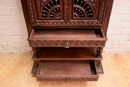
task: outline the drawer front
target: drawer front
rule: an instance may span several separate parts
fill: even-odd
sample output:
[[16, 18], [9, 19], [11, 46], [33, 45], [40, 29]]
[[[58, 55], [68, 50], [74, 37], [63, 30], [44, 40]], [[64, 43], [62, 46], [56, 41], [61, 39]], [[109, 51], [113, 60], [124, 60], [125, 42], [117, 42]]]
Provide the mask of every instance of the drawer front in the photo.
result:
[[37, 77], [37, 80], [40, 81], [67, 81], [65, 82], [72, 81], [97, 81], [99, 79], [96, 77], [84, 78], [72, 78], [74, 79], [70, 78], [42, 78], [38, 77], [40, 78]]
[[84, 41], [76, 40], [78, 41], [74, 40], [69, 40], [71, 41], [67, 40], [29, 40], [29, 43], [31, 47], [63, 47], [67, 48], [72, 47], [104, 47], [105, 46], [105, 42], [107, 41], [104, 40], [92, 40]]
[[105, 45], [106, 39], [102, 31], [102, 29], [85, 29], [87, 30], [83, 29], [78, 30], [72, 29], [68, 29], [60, 30], [56, 29], [54, 30], [34, 30], [32, 31], [30, 36], [28, 40], [29, 40], [29, 43], [31, 47], [63, 47], [67, 48], [72, 47], [104, 47]]
[[63, 62], [59, 62], [55, 61], [47, 62], [43, 61], [45, 62], [40, 62], [38, 71], [37, 72], [36, 76], [37, 80], [41, 81], [50, 80], [62, 80], [66, 81], [77, 80], [94, 81], [97, 81], [99, 76], [98, 75], [98, 71], [97, 73], [96, 68], [94, 62], [86, 62], [84, 61], [80, 62], [82, 61], [78, 62], [66, 62], [68, 61]]

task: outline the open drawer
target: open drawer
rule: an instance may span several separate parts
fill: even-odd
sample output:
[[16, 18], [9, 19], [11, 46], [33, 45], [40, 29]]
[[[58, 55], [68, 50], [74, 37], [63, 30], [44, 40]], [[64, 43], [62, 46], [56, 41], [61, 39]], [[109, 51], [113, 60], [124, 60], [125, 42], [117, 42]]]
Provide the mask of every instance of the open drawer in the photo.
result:
[[106, 39], [102, 31], [102, 29], [79, 29], [81, 30], [77, 29], [66, 29], [60, 30], [56, 29], [51, 30], [35, 29], [37, 30], [32, 30], [30, 37], [28, 38], [30, 46], [33, 47], [63, 47], [67, 48], [72, 47], [104, 47], [105, 45]]
[[67, 81], [72, 80], [80, 80], [93, 81], [97, 81], [99, 76], [98, 75], [95, 64], [93, 63], [95, 62], [75, 61], [50, 61], [52, 62], [48, 61], [50, 62], [46, 61], [41, 61], [43, 62], [40, 62], [36, 76], [37, 80], [41, 81], [48, 80], [63, 80]]

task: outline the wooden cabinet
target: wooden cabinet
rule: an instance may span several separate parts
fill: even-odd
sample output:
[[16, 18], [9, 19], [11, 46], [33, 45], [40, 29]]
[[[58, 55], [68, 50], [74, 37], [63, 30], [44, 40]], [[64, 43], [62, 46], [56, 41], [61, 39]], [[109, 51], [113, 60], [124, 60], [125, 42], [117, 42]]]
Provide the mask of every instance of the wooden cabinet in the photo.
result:
[[67, 80], [65, 81], [74, 80], [81, 80], [94, 81], [98, 80], [98, 74], [102, 74], [103, 70], [101, 62], [102, 58], [102, 51], [107, 39], [107, 29], [112, 6], [113, 0], [21, 0], [22, 5], [25, 18], [27, 26], [28, 34], [28, 39], [30, 47], [32, 47], [33, 53], [33, 57], [34, 63], [32, 71], [32, 74], [36, 76], [37, 80]]

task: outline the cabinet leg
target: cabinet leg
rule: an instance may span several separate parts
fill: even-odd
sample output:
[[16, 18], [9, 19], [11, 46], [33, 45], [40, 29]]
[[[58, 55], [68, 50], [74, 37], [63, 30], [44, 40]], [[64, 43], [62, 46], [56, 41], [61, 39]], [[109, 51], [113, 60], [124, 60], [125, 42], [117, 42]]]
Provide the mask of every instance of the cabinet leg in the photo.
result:
[[95, 61], [95, 64], [98, 74], [103, 74], [104, 73], [101, 61]]
[[31, 73], [35, 76], [37, 73], [38, 68], [39, 64], [39, 61], [35, 61], [33, 65], [32, 72]]
[[32, 49], [34, 53], [33, 57], [36, 58], [38, 57], [37, 50], [35, 47], [32, 47]]
[[96, 57], [99, 58], [101, 58], [101, 56], [103, 48], [99, 47], [98, 49], [97, 47], [97, 53]]

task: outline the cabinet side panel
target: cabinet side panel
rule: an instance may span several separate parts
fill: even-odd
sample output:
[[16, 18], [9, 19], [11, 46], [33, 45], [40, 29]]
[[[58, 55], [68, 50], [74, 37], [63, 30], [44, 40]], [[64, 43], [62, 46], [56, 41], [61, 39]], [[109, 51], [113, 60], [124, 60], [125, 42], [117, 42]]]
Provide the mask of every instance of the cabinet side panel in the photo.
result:
[[107, 35], [107, 31], [110, 17], [113, 3], [114, 0], [106, 0], [106, 6], [105, 10], [106, 8], [105, 13], [105, 18], [104, 19], [102, 28], [105, 35], [106, 36]]
[[26, 0], [21, 0], [21, 2], [23, 10], [25, 20], [28, 32], [28, 36], [29, 36], [32, 30], [30, 21], [28, 12]]

